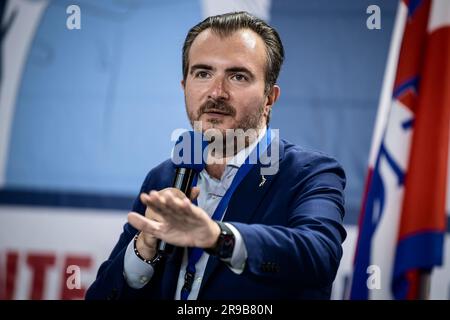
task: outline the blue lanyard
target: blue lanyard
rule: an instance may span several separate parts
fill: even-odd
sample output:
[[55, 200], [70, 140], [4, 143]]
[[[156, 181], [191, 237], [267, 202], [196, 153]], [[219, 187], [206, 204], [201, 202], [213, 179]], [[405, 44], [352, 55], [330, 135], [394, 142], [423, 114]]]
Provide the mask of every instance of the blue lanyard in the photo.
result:
[[[211, 218], [218, 221], [222, 220], [224, 214], [234, 192], [239, 185], [253, 167], [249, 160], [255, 151], [257, 160], [259, 155], [266, 151], [271, 142], [271, 136], [270, 129], [268, 126], [264, 137], [263, 137], [251, 153], [240, 167], [233, 180], [230, 186], [223, 197], [220, 201]], [[185, 275], [185, 282], [181, 292], [180, 300], [187, 300], [194, 280], [196, 271], [195, 266], [204, 252], [204, 248], [189, 248], [188, 263]], [[198, 179], [196, 175], [193, 182], [194, 187], [197, 183]], [[198, 204], [195, 200], [193, 204]]]

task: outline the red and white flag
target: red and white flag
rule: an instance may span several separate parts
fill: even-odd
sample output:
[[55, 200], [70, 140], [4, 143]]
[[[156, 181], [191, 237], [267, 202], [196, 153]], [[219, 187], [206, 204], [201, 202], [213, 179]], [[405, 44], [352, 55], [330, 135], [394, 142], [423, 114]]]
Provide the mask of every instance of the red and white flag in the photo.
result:
[[369, 161], [369, 168], [364, 199], [360, 218], [358, 243], [356, 248], [350, 298], [355, 299], [415, 299], [419, 297], [419, 274], [442, 264], [444, 239], [446, 228], [446, 197], [450, 125], [450, 0], [403, 0], [399, 4], [383, 86]]

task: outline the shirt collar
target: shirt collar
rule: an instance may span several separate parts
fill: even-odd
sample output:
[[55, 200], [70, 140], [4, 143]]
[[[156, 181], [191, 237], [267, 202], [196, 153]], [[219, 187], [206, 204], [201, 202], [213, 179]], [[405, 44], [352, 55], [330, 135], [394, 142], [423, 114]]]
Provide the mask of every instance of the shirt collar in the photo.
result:
[[266, 126], [265, 126], [259, 130], [258, 137], [247, 147], [241, 150], [227, 162], [227, 167], [231, 166], [232, 167], [238, 168], [244, 163], [246, 159], [253, 151], [257, 145], [265, 135], [265, 134], [267, 130]]

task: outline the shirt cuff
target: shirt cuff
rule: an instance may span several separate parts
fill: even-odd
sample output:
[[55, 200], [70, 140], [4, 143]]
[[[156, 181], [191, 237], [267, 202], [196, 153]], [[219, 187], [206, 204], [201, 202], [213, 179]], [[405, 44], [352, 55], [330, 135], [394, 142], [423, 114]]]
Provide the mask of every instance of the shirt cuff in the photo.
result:
[[244, 271], [247, 258], [247, 250], [241, 234], [232, 224], [225, 222], [226, 226], [230, 228], [233, 233], [235, 237], [235, 246], [232, 254], [231, 259], [227, 259], [222, 261], [226, 262], [231, 271], [237, 274], [241, 274]]
[[128, 245], [125, 253], [124, 260], [124, 276], [129, 286], [135, 289], [140, 289], [146, 285], [152, 277], [154, 272], [154, 268], [150, 265], [140, 259], [136, 255], [134, 251], [134, 238]]

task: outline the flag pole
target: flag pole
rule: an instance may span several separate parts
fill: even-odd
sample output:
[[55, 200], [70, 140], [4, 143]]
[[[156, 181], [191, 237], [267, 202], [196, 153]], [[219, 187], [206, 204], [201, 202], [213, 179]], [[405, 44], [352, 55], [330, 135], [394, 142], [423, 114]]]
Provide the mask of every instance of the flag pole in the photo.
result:
[[418, 292], [418, 299], [421, 300], [429, 300], [430, 298], [431, 278], [431, 271], [422, 269], [419, 271]]

